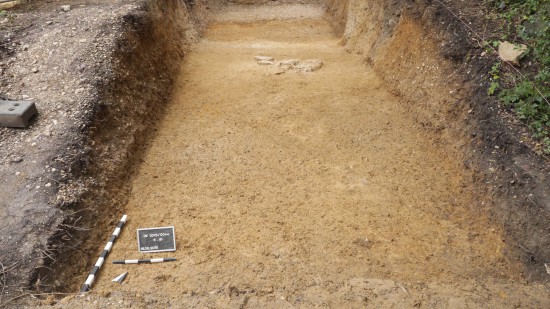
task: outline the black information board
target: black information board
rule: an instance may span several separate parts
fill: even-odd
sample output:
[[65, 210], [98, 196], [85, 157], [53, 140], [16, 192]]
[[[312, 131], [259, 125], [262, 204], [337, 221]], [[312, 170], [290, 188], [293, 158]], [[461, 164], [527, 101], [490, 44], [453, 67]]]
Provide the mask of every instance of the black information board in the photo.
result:
[[176, 251], [175, 234], [173, 225], [170, 227], [165, 227], [145, 228], [137, 229], [138, 248], [140, 252], [157, 252], [172, 251]]

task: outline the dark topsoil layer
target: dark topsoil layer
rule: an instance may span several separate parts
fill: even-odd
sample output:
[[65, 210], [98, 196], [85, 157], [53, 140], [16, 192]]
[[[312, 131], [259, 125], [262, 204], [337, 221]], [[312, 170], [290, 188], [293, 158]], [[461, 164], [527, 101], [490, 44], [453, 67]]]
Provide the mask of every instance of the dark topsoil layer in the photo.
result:
[[[497, 222], [503, 226], [512, 246], [516, 247], [516, 253], [526, 265], [525, 278], [529, 281], [548, 281], [549, 277], [543, 264], [550, 261], [550, 169], [548, 157], [543, 157], [534, 153], [535, 143], [527, 138], [529, 134], [524, 126], [515, 119], [511, 112], [498, 105], [494, 98], [488, 96], [489, 76], [488, 72], [498, 57], [496, 53], [485, 55], [481, 37], [487, 38], [496, 26], [488, 23], [483, 15], [489, 11], [483, 2], [470, 0], [464, 1], [425, 1], [436, 7], [430, 27], [446, 22], [447, 26], [439, 31], [449, 38], [441, 51], [441, 55], [455, 64], [458, 72], [463, 74], [463, 81], [471, 87], [464, 100], [471, 110], [467, 119], [467, 130], [463, 132], [470, 144], [465, 165], [479, 174], [478, 185], [489, 192], [493, 197], [495, 207], [487, 209]], [[415, 12], [418, 17], [422, 17], [422, 10]]]
[[[99, 245], [101, 247], [122, 213], [130, 177], [170, 95], [172, 83], [179, 67], [178, 63], [203, 28], [206, 6], [199, 1], [95, 1], [73, 6], [72, 11], [61, 13], [57, 3], [34, 2], [17, 10], [18, 16], [0, 24], [0, 92], [14, 99], [32, 99], [38, 104], [39, 116], [27, 130], [0, 128], [0, 236], [1, 288], [10, 293], [0, 298], [0, 305], [18, 293], [33, 290], [73, 291], [84, 279]], [[533, 153], [529, 144], [519, 140], [526, 130], [486, 95], [488, 79], [487, 73], [495, 57], [483, 57], [479, 42], [457, 17], [464, 18], [473, 29], [485, 28], [485, 19], [477, 13], [485, 10], [478, 1], [413, 1], [379, 1], [387, 12], [387, 18], [407, 14], [419, 20], [427, 35], [433, 35], [435, 40], [446, 43], [440, 54], [454, 64], [456, 72], [470, 87], [462, 103], [472, 110], [458, 135], [468, 141], [466, 166], [476, 172], [478, 187], [493, 196], [496, 206], [488, 210], [505, 229], [512, 245], [518, 248], [516, 252], [526, 264], [526, 279], [547, 280], [543, 264], [550, 261], [550, 195], [549, 162]], [[345, 23], [345, 16], [336, 16], [341, 28]]]

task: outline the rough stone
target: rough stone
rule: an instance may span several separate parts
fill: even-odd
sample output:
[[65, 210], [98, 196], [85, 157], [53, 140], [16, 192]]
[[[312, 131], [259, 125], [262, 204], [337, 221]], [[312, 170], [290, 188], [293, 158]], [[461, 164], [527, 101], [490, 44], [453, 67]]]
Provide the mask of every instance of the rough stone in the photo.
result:
[[62, 5], [61, 8], [63, 11], [67, 12], [71, 10], [71, 6], [69, 5]]
[[519, 66], [519, 60], [522, 55], [528, 50], [527, 46], [523, 44], [515, 44], [505, 41], [504, 42], [500, 42], [499, 46], [498, 51], [499, 56], [502, 61], [509, 62], [515, 65]]
[[317, 59], [312, 59], [314, 60], [309, 60], [301, 61], [296, 67], [297, 71], [309, 72], [313, 72], [318, 70], [322, 67], [323, 63], [321, 60]]
[[11, 159], [11, 162], [14, 163], [19, 163], [23, 161], [23, 158], [21, 157], [15, 157]]
[[272, 65], [275, 64], [271, 61], [265, 60], [261, 60], [257, 62], [260, 65]]
[[302, 72], [312, 72], [318, 70], [322, 67], [323, 63], [320, 59], [306, 60], [303, 61], [295, 59], [290, 59], [288, 60], [283, 60], [278, 62], [277, 65], [278, 69], [273, 72], [276, 75], [281, 74], [287, 71], [292, 70]]
[[267, 56], [254, 56], [255, 60], [260, 61], [273, 61], [274, 59], [273, 57]]
[[16, 0], [14, 1], [9, 1], [0, 3], [0, 10], [5, 10], [10, 9], [18, 5], [21, 1]]

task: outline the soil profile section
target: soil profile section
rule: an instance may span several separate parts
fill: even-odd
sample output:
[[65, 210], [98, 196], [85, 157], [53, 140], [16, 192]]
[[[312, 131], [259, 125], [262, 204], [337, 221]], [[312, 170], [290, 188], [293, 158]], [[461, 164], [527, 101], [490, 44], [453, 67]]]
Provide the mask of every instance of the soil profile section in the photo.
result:
[[434, 1], [420, 0], [413, 3], [405, 0], [390, 1], [330, 0], [327, 6], [328, 11], [333, 17], [333, 23], [343, 37], [343, 44], [348, 51], [357, 54], [375, 70], [387, 86], [404, 101], [403, 111], [411, 114], [419, 124], [432, 133], [433, 142], [449, 153], [464, 154], [464, 167], [472, 172], [469, 181], [475, 184], [484, 203], [473, 207], [481, 207], [505, 232], [509, 258], [521, 260], [525, 264], [524, 277], [529, 280], [548, 282], [549, 278], [545, 265], [550, 259], [550, 231], [548, 227], [550, 215], [550, 168], [547, 161], [535, 155], [522, 138], [524, 133], [505, 116], [508, 112], [502, 110], [487, 93], [489, 79], [486, 74], [497, 59], [495, 55], [483, 56], [483, 49], [463, 25], [477, 16], [464, 14], [465, 10], [483, 9], [484, 5], [474, 1]]
[[73, 200], [65, 203], [61, 207], [64, 211], [64, 220], [62, 226], [50, 240], [49, 249], [56, 253], [53, 258], [46, 260], [45, 266], [34, 273], [35, 288], [45, 287], [59, 291], [75, 291], [85, 281], [86, 273], [94, 264], [90, 257], [98, 256], [112, 228], [123, 213], [122, 206], [128, 201], [129, 181], [158, 122], [170, 97], [181, 59], [200, 35], [204, 21], [204, 9], [199, 1], [190, 5], [182, 2], [163, 0], [142, 2], [136, 9], [121, 17], [120, 34], [107, 66], [98, 68], [96, 85], [96, 99], [88, 116], [79, 142], [84, 150], [79, 157], [74, 158], [73, 178], [59, 189], [61, 194], [73, 196]]
[[[454, 284], [479, 279], [506, 280], [519, 277], [521, 264], [506, 259], [501, 231], [490, 224], [483, 214], [470, 211], [469, 205], [480, 203], [459, 156], [445, 151], [433, 143], [433, 136], [402, 110], [400, 99], [389, 92], [373, 69], [364, 65], [359, 56], [346, 53], [329, 22], [319, 18], [246, 22], [215, 22], [210, 25], [203, 39], [184, 60], [173, 98], [135, 176], [127, 205], [128, 222], [111, 255], [112, 259], [158, 258], [178, 258], [175, 262], [131, 269], [124, 265], [106, 264], [94, 290], [107, 295], [113, 288], [111, 279], [127, 270], [131, 272], [123, 285], [117, 285], [117, 290], [132, 294], [141, 292], [144, 285], [151, 294], [173, 298], [189, 295], [209, 296], [231, 285], [230, 293], [256, 295], [267, 300], [310, 293], [326, 297], [355, 278], [382, 278], [412, 282], [445, 282]], [[135, 234], [137, 228], [174, 225], [178, 251], [169, 253], [139, 254]], [[271, 65], [259, 66], [253, 58], [258, 55], [271, 56], [277, 61], [288, 59], [321, 59], [324, 66], [315, 72], [273, 71]]]

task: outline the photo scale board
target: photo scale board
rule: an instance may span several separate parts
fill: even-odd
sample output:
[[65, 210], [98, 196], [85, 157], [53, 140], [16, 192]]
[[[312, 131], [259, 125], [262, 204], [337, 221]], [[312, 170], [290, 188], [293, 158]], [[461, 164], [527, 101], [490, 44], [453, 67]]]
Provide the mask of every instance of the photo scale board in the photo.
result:
[[138, 247], [139, 251], [143, 253], [148, 252], [157, 252], [176, 251], [175, 235], [174, 226], [166, 227], [145, 228], [137, 229]]

